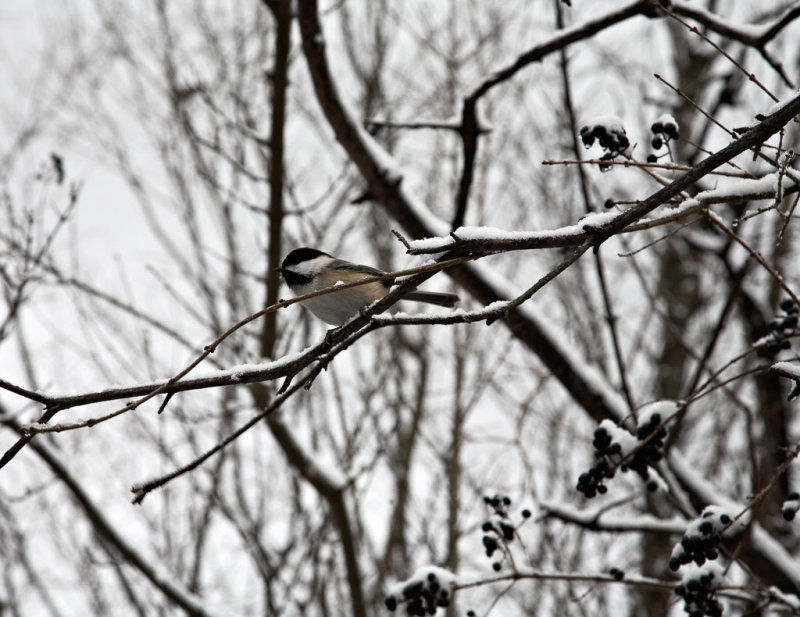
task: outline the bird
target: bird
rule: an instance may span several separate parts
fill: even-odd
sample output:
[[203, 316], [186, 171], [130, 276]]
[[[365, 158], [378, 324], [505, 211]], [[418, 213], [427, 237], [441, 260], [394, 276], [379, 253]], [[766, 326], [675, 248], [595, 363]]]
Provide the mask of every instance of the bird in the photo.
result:
[[[298, 296], [344, 283], [350, 283], [370, 277], [382, 275], [386, 273], [374, 267], [354, 263], [340, 259], [318, 249], [307, 247], [302, 247], [293, 250], [284, 258], [280, 267], [276, 269], [294, 294]], [[389, 292], [394, 283], [393, 279], [376, 281], [303, 300], [301, 303], [320, 319], [328, 324], [336, 326], [342, 325], [363, 309], [384, 296]], [[457, 295], [450, 293], [423, 291], [412, 289], [405, 293], [400, 299], [415, 301], [451, 308], [460, 300]]]

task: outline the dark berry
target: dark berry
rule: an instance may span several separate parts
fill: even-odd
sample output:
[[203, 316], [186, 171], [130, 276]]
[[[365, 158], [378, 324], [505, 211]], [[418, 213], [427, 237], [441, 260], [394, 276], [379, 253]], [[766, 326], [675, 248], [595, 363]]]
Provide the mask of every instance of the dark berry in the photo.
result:
[[788, 495], [787, 500], [800, 500], [800, 494], [797, 493], [797, 492], [793, 492]]
[[596, 488], [597, 492], [600, 494], [606, 494], [608, 490], [606, 486], [602, 484], [598, 484]]
[[613, 208], [615, 205], [615, 201], [610, 198], [605, 200], [604, 204], [604, 208], [609, 209]]
[[654, 135], [655, 134], [663, 133], [664, 131], [663, 125], [659, 122], [654, 122], [651, 126], [651, 131]]
[[796, 513], [795, 509], [788, 507], [787, 507], [782, 510], [782, 514], [783, 518], [787, 521], [791, 521], [795, 518], [796, 514]]
[[728, 525], [731, 521], [730, 517], [726, 514], [722, 514], [719, 518], [721, 523], [725, 524], [723, 525]]
[[685, 596], [686, 594], [686, 589], [684, 585], [680, 584], [679, 584], [675, 587], [674, 591], [676, 595], [681, 596]]
[[658, 489], [658, 485], [656, 481], [651, 481], [646, 484], [646, 489], [650, 492], [654, 492]]
[[476, 614], [474, 610], [468, 610], [466, 614], [466, 617], [476, 617]]
[[385, 599], [385, 604], [386, 608], [390, 611], [392, 611], [396, 610], [397, 606], [397, 601], [394, 596], [389, 595]]
[[679, 570], [681, 564], [680, 560], [674, 557], [669, 560], [669, 567], [673, 572]]
[[655, 135], [651, 140], [651, 146], [654, 150], [658, 150], [662, 148], [663, 144], [663, 141], [661, 137], [657, 135]]
[[421, 591], [423, 587], [423, 583], [419, 581], [415, 581], [406, 585], [403, 589], [403, 594], [404, 598], [409, 599], [418, 596]]
[[498, 562], [494, 562], [492, 565], [493, 570], [496, 571], [500, 571], [501, 567], [501, 564]]
[[793, 299], [789, 298], [786, 298], [781, 301], [779, 306], [784, 312], [793, 314], [798, 312], [798, 308]]
[[768, 344], [766, 349], [768, 353], [772, 355], [776, 354], [782, 350], [782, 344], [779, 342], [773, 342], [773, 343]]
[[580, 129], [580, 136], [583, 143], [586, 148], [588, 148], [592, 146], [594, 142], [595, 138], [588, 126], [585, 126]]
[[521, 513], [522, 517], [527, 519], [531, 517], [531, 511], [527, 509], [523, 509]]
[[504, 496], [502, 500], [503, 504], [507, 506], [512, 504], [510, 503], [512, 503], [510, 498], [508, 496]]
[[670, 139], [677, 140], [679, 137], [679, 133], [677, 125], [671, 122], [669, 122], [663, 125], [663, 133]]
[[711, 522], [709, 521], [705, 521], [699, 526], [699, 530], [704, 534], [706, 535], [710, 534], [713, 530], [713, 526]]
[[487, 521], [483, 523], [481, 528], [483, 532], [488, 532], [492, 530], [493, 526], [491, 522]]
[[657, 163], [658, 159], [658, 157], [657, 156], [653, 154], [649, 154], [646, 158], [646, 162], [649, 163]]

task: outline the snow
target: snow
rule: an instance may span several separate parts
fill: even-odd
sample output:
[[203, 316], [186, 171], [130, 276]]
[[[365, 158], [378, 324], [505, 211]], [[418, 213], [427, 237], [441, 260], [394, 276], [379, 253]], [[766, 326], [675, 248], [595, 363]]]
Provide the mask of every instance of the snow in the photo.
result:
[[718, 562], [712, 561], [700, 566], [693, 564], [687, 564], [681, 569], [682, 575], [681, 582], [685, 585], [694, 580], [699, 580], [701, 577], [710, 575], [711, 580], [708, 586], [711, 589], [715, 589], [721, 586], [724, 575], [724, 569]]
[[706, 201], [740, 197], [744, 195], [752, 195], [768, 193], [776, 193], [778, 186], [778, 173], [768, 174], [758, 179], [738, 178], [734, 178], [726, 181], [716, 188], [698, 193], [695, 197], [698, 201]]
[[581, 226], [573, 225], [552, 230], [536, 231], [510, 231], [492, 227], [461, 227], [451, 234], [460, 240], [522, 240], [522, 241], [554, 238], [582, 236]]
[[619, 455], [623, 458], [627, 457], [639, 444], [638, 439], [627, 430], [618, 426], [615, 422], [609, 419], [605, 419], [599, 423], [598, 429], [605, 429], [611, 439], [611, 443], [618, 443], [621, 448]]
[[790, 508], [796, 511], [800, 508], [800, 497], [793, 493], [794, 497], [790, 495], [790, 497], [784, 501], [782, 505], [782, 509]]
[[425, 565], [418, 568], [411, 577], [388, 587], [386, 593], [386, 604], [389, 608], [393, 602], [395, 606], [400, 603], [411, 599], [427, 592], [438, 598], [451, 599], [453, 590], [457, 583], [456, 575], [448, 570], [434, 565]]
[[774, 597], [794, 610], [800, 612], [800, 598], [796, 595], [785, 593], [775, 586], [771, 586], [769, 589], [770, 596]]
[[800, 380], [800, 364], [793, 362], [782, 361], [772, 364], [770, 369], [786, 377], [794, 379]]
[[543, 245], [556, 246], [565, 246], [577, 244], [586, 237], [583, 222], [578, 225], [572, 225], [550, 230], [513, 231], [490, 227], [460, 227], [453, 232], [442, 236], [436, 236], [410, 241], [409, 246], [411, 251], [422, 251], [426, 252], [446, 250], [458, 241], [499, 241], [533, 243], [539, 242]]
[[706, 203], [717, 203], [739, 198], [754, 198], [766, 195], [770, 196], [778, 191], [778, 173], [772, 173], [756, 179], [740, 178], [734, 178], [724, 182], [716, 188], [700, 192], [692, 198], [684, 200], [680, 205], [679, 209], [691, 209], [696, 208]]
[[621, 214], [617, 212], [599, 212], [586, 215], [579, 222], [579, 227], [584, 230], [591, 231], [611, 225]]
[[789, 95], [785, 96], [782, 100], [773, 104], [763, 115], [768, 116], [772, 115], [778, 112], [794, 100], [800, 95], [800, 89], [794, 91]]
[[656, 122], [664, 126], [671, 124], [675, 126], [679, 131], [679, 126], [676, 120], [670, 113], [665, 113], [657, 118]]
[[657, 414], [660, 416], [660, 422], [657, 423], [663, 425], [674, 415], [679, 412], [680, 408], [679, 403], [673, 400], [659, 400], [643, 405], [638, 411], [638, 421], [637, 428], [642, 427], [649, 424], [652, 417]]
[[625, 134], [624, 124], [619, 117], [612, 115], [603, 115], [590, 118], [582, 124], [590, 127], [603, 126], [608, 133]]
[[433, 250], [444, 250], [449, 246], [454, 244], [455, 240], [449, 236], [444, 237], [438, 236], [434, 236], [426, 238], [411, 241], [409, 244], [411, 249], [422, 250], [426, 251]]
[[[285, 366], [294, 363], [314, 347], [310, 346], [300, 351], [287, 354], [278, 359], [257, 363], [245, 363], [233, 366], [224, 370], [210, 371], [198, 373], [191, 372], [191, 378], [184, 377], [176, 383], [191, 381], [218, 380], [222, 381], [228, 379], [246, 383], [281, 376], [279, 375], [272, 375]], [[172, 377], [136, 384], [112, 384], [98, 391], [99, 397], [106, 393], [112, 394], [120, 391], [154, 389], [167, 383]], [[76, 395], [70, 394], [47, 392], [41, 391], [41, 396], [57, 400], [68, 398]], [[177, 374], [181, 369], [176, 369]], [[29, 425], [32, 429], [35, 425]]]

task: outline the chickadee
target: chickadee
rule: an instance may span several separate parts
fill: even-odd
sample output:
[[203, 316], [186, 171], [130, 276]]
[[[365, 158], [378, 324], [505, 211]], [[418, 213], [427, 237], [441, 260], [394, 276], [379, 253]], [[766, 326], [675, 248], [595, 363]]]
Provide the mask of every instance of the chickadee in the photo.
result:
[[[286, 256], [277, 271], [281, 273], [285, 281], [295, 295], [301, 295], [326, 288], [332, 287], [338, 283], [351, 283], [368, 277], [381, 275], [385, 273], [374, 268], [345, 261], [313, 248], [304, 247], [293, 250]], [[342, 325], [362, 309], [386, 295], [394, 283], [393, 279], [372, 282], [304, 300], [302, 304], [323, 321], [332, 325]], [[428, 303], [452, 308], [459, 300], [456, 294], [410, 290], [401, 299]]]

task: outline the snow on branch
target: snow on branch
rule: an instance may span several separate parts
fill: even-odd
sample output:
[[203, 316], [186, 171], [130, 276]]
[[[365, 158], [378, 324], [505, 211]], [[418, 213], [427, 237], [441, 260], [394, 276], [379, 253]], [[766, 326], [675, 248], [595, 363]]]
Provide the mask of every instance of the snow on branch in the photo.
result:
[[786, 399], [790, 401], [796, 398], [800, 395], [800, 364], [791, 362], [780, 362], [773, 364], [770, 368], [771, 371], [783, 377], [793, 380], [794, 386]]

